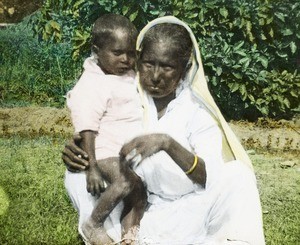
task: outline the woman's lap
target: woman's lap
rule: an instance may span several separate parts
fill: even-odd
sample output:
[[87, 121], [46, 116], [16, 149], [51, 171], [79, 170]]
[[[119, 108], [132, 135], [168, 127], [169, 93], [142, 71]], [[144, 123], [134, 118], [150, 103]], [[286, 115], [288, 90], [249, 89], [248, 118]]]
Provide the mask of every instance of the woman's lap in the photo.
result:
[[191, 243], [208, 243], [208, 241], [217, 241], [222, 243], [229, 239], [253, 242], [250, 244], [263, 244], [263, 238], [259, 198], [254, 173], [245, 165], [236, 161], [225, 165], [222, 177], [219, 182], [214, 184], [210, 189], [200, 194], [190, 194], [174, 201], [152, 206], [145, 214], [141, 222], [140, 236], [149, 240], [163, 244], [164, 238], [167, 245], [172, 238], [172, 243], [186, 244]]
[[[260, 203], [254, 173], [244, 164], [237, 162], [226, 163], [223, 172], [222, 177], [219, 182], [214, 184], [209, 190], [199, 194], [189, 194], [175, 201], [169, 202], [164, 202], [157, 205], [152, 205], [145, 213], [141, 221], [140, 234], [140, 240], [144, 242], [144, 238], [151, 239], [158, 241], [163, 244], [164, 239], [168, 244], [171, 240], [186, 243], [212, 241], [224, 241], [228, 239], [249, 241], [250, 244], [264, 244], [263, 239]], [[75, 173], [66, 172], [65, 185], [74, 206], [79, 211], [79, 232], [82, 234], [80, 226], [85, 219], [89, 217], [95, 204], [96, 199], [86, 192], [86, 179], [84, 173]], [[105, 227], [112, 238], [116, 241], [120, 241], [120, 222], [119, 222], [121, 206], [113, 220], [109, 219], [105, 222]]]

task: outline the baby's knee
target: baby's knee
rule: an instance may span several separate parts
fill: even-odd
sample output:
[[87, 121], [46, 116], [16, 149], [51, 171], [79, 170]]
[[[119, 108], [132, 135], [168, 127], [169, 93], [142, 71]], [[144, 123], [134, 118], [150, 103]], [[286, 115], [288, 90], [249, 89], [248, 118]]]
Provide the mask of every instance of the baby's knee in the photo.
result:
[[129, 178], [128, 178], [124, 176], [120, 177], [116, 183], [115, 183], [120, 192], [121, 192], [127, 195], [128, 194], [132, 191], [135, 185], [134, 181]]

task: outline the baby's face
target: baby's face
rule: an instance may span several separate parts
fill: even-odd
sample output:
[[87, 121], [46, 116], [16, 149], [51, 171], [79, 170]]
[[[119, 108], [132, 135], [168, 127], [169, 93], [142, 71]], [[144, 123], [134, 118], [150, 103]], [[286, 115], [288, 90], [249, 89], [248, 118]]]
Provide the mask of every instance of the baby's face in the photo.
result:
[[129, 70], [133, 69], [135, 64], [136, 58], [135, 45], [135, 41], [132, 37], [122, 30], [117, 29], [105, 45], [101, 48], [97, 48], [98, 63], [101, 68], [104, 72], [106, 74], [118, 75], [122, 75], [126, 74]]

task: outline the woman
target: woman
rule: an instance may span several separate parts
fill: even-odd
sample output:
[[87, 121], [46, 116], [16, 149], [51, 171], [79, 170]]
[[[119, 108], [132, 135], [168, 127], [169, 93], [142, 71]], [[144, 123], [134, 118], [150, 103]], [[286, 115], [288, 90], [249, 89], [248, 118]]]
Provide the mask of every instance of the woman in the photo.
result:
[[[198, 46], [195, 37], [188, 26], [174, 17], [163, 17], [150, 22], [140, 33], [137, 43], [137, 48], [140, 53], [138, 64], [138, 86], [144, 108], [144, 117], [145, 135], [140, 136], [127, 143], [121, 150], [120, 155], [130, 163], [135, 171], [143, 179], [148, 191], [148, 207], [141, 221], [138, 239], [139, 243], [157, 244], [264, 244], [261, 214], [259, 198], [251, 163], [246, 153], [225, 121], [208, 90], [203, 70]], [[72, 152], [76, 154], [80, 153], [74, 147], [74, 143], [66, 147], [63, 159], [69, 169], [79, 169], [77, 160]], [[70, 190], [75, 186], [67, 186]]]

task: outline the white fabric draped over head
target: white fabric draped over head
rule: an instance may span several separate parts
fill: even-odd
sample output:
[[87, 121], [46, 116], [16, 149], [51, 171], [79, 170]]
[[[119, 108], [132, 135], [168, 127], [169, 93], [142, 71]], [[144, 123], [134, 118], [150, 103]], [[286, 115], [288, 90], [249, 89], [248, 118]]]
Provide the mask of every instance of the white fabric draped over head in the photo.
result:
[[[225, 120], [209, 91], [205, 77], [201, 57], [200, 52], [197, 41], [192, 31], [189, 26], [175, 17], [171, 16], [166, 16], [164, 17], [158, 18], [148, 23], [141, 31], [138, 37], [136, 47], [139, 52], [141, 49], [141, 44], [143, 40], [145, 33], [152, 27], [156, 25], [164, 23], [168, 23], [180, 25], [184, 27], [189, 33], [194, 46], [192, 56], [192, 65], [187, 74], [186, 75], [185, 80], [189, 85], [195, 96], [198, 100], [207, 110], [215, 120], [218, 124], [223, 134], [223, 156], [225, 163], [234, 160], [239, 160], [247, 165], [252, 169], [252, 164], [250, 159], [243, 147]], [[146, 95], [138, 81], [138, 88], [141, 95], [142, 100], [145, 111], [147, 111], [147, 102]], [[145, 113], [145, 121], [147, 124], [147, 113]], [[139, 82], [139, 75], [137, 75], [137, 79]]]

